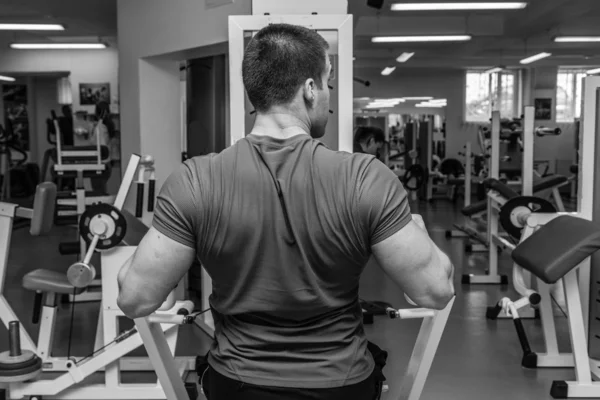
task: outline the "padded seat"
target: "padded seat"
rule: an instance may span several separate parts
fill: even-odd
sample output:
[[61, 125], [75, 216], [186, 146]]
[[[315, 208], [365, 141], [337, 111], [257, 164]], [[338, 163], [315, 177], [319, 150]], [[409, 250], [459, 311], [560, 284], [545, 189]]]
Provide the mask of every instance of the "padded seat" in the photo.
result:
[[499, 193], [507, 199], [511, 199], [519, 196], [518, 192], [514, 190], [504, 183], [496, 179], [489, 178], [484, 181], [484, 187], [490, 190], [493, 190]]
[[470, 204], [469, 206], [465, 207], [461, 210], [461, 213], [465, 216], [469, 217], [487, 210], [487, 200], [482, 200], [482, 201], [475, 203]]
[[23, 277], [22, 284], [25, 289], [42, 292], [47, 292], [61, 294], [79, 294], [83, 292], [84, 288], [76, 288], [71, 285], [68, 280], [66, 274], [44, 269], [37, 269], [27, 274]]
[[560, 186], [568, 182], [568, 178], [564, 176], [560, 175], [553, 175], [548, 177], [543, 178], [537, 182], [533, 186], [533, 193], [534, 193]]
[[512, 253], [512, 259], [520, 266], [548, 284], [553, 284], [557, 282], [589, 256], [600, 250], [600, 225], [580, 218], [564, 215], [554, 219], [542, 227], [515, 248]]

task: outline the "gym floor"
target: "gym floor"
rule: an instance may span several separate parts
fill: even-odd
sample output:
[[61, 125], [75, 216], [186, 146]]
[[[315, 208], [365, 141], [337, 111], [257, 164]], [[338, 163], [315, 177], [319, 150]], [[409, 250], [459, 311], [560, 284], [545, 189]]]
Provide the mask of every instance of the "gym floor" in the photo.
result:
[[[486, 307], [505, 296], [516, 296], [511, 287], [489, 286], [467, 286], [459, 284], [462, 273], [481, 273], [486, 267], [486, 255], [466, 255], [463, 250], [463, 239], [445, 239], [445, 231], [455, 223], [461, 223], [457, 207], [443, 200], [430, 204], [415, 204], [412, 208], [413, 213], [422, 213], [433, 240], [451, 257], [456, 269], [457, 297], [421, 400], [455, 400], [473, 399], [500, 400], [509, 399], [516, 400], [551, 399], [550, 388], [553, 380], [568, 380], [574, 378], [574, 371], [567, 369], [539, 370], [525, 370], [520, 367], [521, 351], [513, 324], [508, 320], [488, 321], [485, 317]], [[26, 229], [16, 229], [13, 234], [6, 287], [6, 296], [26, 328], [37, 339], [38, 327], [31, 324], [33, 294], [21, 288], [21, 277], [35, 268], [62, 270], [75, 259], [57, 254], [58, 243], [74, 236], [74, 230], [66, 227], [55, 227], [50, 236], [33, 238]], [[379, 316], [374, 324], [366, 327], [368, 338], [390, 353], [387, 366], [384, 372], [390, 385], [397, 384], [404, 374], [421, 321], [388, 320]], [[75, 305], [75, 316], [72, 329], [71, 354], [79, 356], [92, 352], [98, 313], [98, 303], [80, 303]], [[372, 263], [366, 268], [361, 286], [361, 297], [368, 300], [384, 300], [399, 308], [407, 306], [402, 294], [388, 279], [377, 266]], [[210, 340], [198, 329], [188, 326], [182, 328], [178, 355], [205, 354]], [[54, 352], [54, 356], [68, 356], [69, 346], [71, 304], [63, 304], [58, 316]], [[541, 327], [539, 321], [525, 320], [533, 351], [542, 348]], [[560, 351], [568, 351], [568, 334], [564, 318], [557, 309]], [[147, 381], [151, 374], [132, 374], [124, 377], [124, 381]], [[501, 273], [511, 276], [510, 260], [505, 255], [501, 259]], [[7, 334], [3, 328], [0, 332], [0, 351], [7, 351]], [[181, 353], [182, 348], [192, 353]]]

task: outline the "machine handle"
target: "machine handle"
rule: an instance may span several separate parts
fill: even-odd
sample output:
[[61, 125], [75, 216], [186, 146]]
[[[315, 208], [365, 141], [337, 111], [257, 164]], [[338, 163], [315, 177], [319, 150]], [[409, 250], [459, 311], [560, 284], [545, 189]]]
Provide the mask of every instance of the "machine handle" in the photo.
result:
[[141, 182], [137, 182], [137, 187], [136, 208], [136, 212], [135, 216], [140, 219], [143, 215], [143, 211], [144, 191], [144, 185], [143, 181]]
[[43, 294], [42, 292], [38, 292], [36, 291], [34, 299], [34, 305], [32, 319], [32, 323], [34, 324], [38, 324], [40, 320], [41, 310], [42, 308]]
[[155, 180], [153, 176], [149, 181], [149, 185], [148, 202], [147, 208], [148, 212], [153, 212], [154, 210], [155, 190]]
[[514, 323], [521, 346], [524, 353], [524, 354], [528, 354], [531, 353], [531, 349], [529, 344], [528, 339], [526, 334], [522, 323], [521, 318], [514, 318]]

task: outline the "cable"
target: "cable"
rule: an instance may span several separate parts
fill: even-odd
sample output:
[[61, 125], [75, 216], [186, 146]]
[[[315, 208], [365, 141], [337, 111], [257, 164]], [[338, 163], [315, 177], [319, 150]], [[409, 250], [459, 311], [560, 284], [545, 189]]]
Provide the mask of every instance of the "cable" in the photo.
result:
[[94, 356], [105, 349], [109, 346], [113, 344], [121, 341], [137, 332], [137, 331], [136, 327], [133, 327], [117, 336], [114, 340], [105, 345], [97, 350], [94, 351], [85, 357], [80, 360], [76, 362], [76, 365], [81, 363], [86, 360]]
[[554, 297], [555, 296], [550, 295], [550, 296], [552, 300], [555, 304], [561, 311], [564, 317], [567, 318], [567, 314], [566, 313], [563, 309], [558, 303]]
[[71, 312], [70, 323], [69, 332], [68, 347], [68, 351], [67, 358], [70, 358], [71, 354], [72, 335], [73, 331], [74, 319], [75, 308], [76, 298], [75, 299], [76, 293], [76, 289], [74, 286], [73, 291], [73, 298], [71, 302]]

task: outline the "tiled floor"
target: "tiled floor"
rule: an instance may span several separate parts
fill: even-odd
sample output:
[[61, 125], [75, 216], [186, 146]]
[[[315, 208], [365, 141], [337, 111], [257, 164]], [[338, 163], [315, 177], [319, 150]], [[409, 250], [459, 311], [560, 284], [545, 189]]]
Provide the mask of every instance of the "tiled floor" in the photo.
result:
[[[458, 294], [451, 316], [423, 394], [422, 400], [463, 400], [467, 399], [504, 400], [527, 400], [550, 399], [549, 391], [552, 380], [571, 379], [575, 376], [572, 370], [523, 370], [520, 366], [520, 349], [512, 322], [507, 320], [489, 321], [485, 319], [485, 309], [501, 297], [515, 293], [509, 288], [494, 286], [460, 286], [461, 273], [478, 273], [485, 267], [485, 255], [469, 256], [464, 254], [461, 239], [445, 239], [444, 231], [460, 220], [454, 206], [442, 200], [426, 206], [422, 204], [413, 207], [413, 212], [422, 212], [432, 237], [450, 256], [457, 268], [456, 281]], [[31, 238], [26, 229], [16, 230], [13, 235], [5, 295], [27, 328], [36, 339], [38, 327], [31, 324], [33, 294], [20, 288], [20, 280], [25, 273], [36, 268], [63, 270], [75, 260], [74, 256], [66, 257], [58, 255], [57, 246], [60, 240], [70, 240], [74, 233], [67, 228], [55, 228], [50, 236]], [[390, 352], [390, 358], [385, 373], [390, 385], [398, 384], [402, 378], [419, 326], [419, 321], [380, 320], [366, 328], [371, 340]], [[84, 355], [92, 351], [98, 310], [98, 303], [76, 304], [71, 349], [72, 355]], [[372, 263], [366, 269], [361, 287], [361, 297], [387, 301], [400, 308], [406, 304], [401, 293], [386, 277], [377, 266]], [[181, 335], [178, 353], [191, 355], [205, 352], [210, 341], [198, 330], [187, 327]], [[66, 304], [61, 307], [57, 326], [55, 355], [68, 355], [70, 306]], [[539, 321], [525, 321], [534, 350], [541, 345]], [[562, 343], [566, 345], [566, 322], [563, 318], [558, 320]], [[0, 332], [0, 351], [7, 350], [7, 335], [3, 328]], [[509, 260], [503, 257], [503, 273], [510, 275]]]

